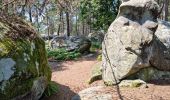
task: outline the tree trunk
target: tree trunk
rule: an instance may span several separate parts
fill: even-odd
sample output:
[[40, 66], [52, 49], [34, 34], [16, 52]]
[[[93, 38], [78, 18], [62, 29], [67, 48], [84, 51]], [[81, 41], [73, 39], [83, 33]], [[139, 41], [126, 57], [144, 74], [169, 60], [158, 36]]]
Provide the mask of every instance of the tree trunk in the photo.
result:
[[50, 42], [50, 33], [49, 22], [49, 18], [47, 13], [47, 21], [48, 31], [47, 35], [48, 33], [48, 39]]
[[9, 4], [8, 6], [8, 0], [4, 0], [5, 5], [6, 4], [4, 8], [6, 10], [4, 10], [7, 14], [8, 12], [8, 8]]
[[17, 13], [16, 4], [14, 4], [16, 3], [12, 4], [12, 11], [15, 15]]
[[84, 36], [85, 32], [84, 32], [85, 30], [84, 19], [82, 24], [83, 24], [82, 28], [83, 26], [82, 31], [83, 33], [82, 33]]
[[24, 5], [22, 5], [22, 9], [20, 14], [22, 17], [25, 16], [26, 11], [26, 7], [28, 4], [28, 0], [24, 0], [25, 4], [24, 2]]
[[0, 9], [2, 9], [3, 4], [2, 0], [0, 0]]
[[64, 11], [62, 14], [62, 29], [63, 33], [62, 31], [63, 35], [65, 31], [65, 27], [64, 18]]
[[58, 29], [57, 33], [58, 37], [60, 34], [58, 33], [60, 33], [61, 21], [62, 17], [61, 19], [62, 15], [62, 12], [60, 12], [59, 21]]
[[29, 4], [29, 19], [32, 24], [32, 8]]
[[69, 18], [69, 12], [68, 11], [64, 12], [66, 13], [66, 24], [67, 26], [66, 33], [69, 38], [70, 35], [70, 25], [69, 21], [70, 23]]
[[77, 36], [79, 36], [78, 31], [78, 23], [77, 12], [76, 14], [76, 24], [75, 28]]
[[36, 6], [36, 15], [37, 13], [36, 17], [37, 27], [39, 33], [39, 27], [40, 29], [39, 22], [39, 17], [38, 12], [38, 8]]
[[169, 0], [164, 0], [165, 4], [163, 14], [164, 17], [163, 20], [168, 21], [168, 17], [169, 13], [168, 11], [169, 5]]

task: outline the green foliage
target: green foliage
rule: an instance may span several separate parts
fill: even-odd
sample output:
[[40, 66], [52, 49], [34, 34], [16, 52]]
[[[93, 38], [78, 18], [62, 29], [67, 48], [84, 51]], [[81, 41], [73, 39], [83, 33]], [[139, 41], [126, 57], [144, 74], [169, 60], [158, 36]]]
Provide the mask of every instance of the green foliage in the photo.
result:
[[47, 87], [44, 92], [43, 96], [48, 97], [52, 95], [57, 93], [59, 89], [58, 90], [58, 86], [55, 82], [51, 81], [51, 83], [50, 81]]
[[92, 47], [98, 49], [102, 49], [102, 43], [98, 42], [92, 42]]
[[101, 50], [102, 48], [102, 43], [98, 42], [92, 42], [92, 44], [90, 50], [92, 51]]
[[79, 58], [81, 54], [78, 52], [77, 51], [69, 52], [66, 50], [62, 48], [63, 49], [61, 49], [47, 50], [48, 58], [54, 58], [56, 60], [74, 60], [78, 58], [78, 56]]
[[120, 4], [120, 1], [118, 0], [82, 0], [80, 4], [80, 16], [81, 20], [87, 19], [89, 24], [91, 24], [95, 30], [102, 30], [107, 31], [108, 28], [114, 19], [115, 19], [118, 12], [118, 8]]

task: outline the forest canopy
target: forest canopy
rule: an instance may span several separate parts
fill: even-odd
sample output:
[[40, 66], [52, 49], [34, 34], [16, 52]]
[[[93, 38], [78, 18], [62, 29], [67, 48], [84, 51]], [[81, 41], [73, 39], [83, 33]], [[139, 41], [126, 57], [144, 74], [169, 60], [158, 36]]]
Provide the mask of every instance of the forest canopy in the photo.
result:
[[47, 35], [54, 35], [52, 34], [61, 35], [68, 35], [66, 36], [75, 35], [87, 35], [92, 32], [100, 31], [102, 32], [106, 32], [111, 23], [116, 17], [120, 3], [120, 1], [118, 0], [9, 0], [1, 0], [0, 3], [0, 7], [1, 11], [2, 11], [9, 14], [9, 15], [16, 14], [25, 19], [26, 19], [32, 23], [36, 28], [39, 33]]
[[[106, 33], [108, 28], [112, 22], [113, 22], [117, 15], [119, 6], [121, 4], [121, 0], [1, 0], [0, 3], [0, 10], [4, 12], [10, 14], [8, 15], [14, 14], [18, 15], [23, 18], [28, 20], [29, 21], [35, 26], [37, 31], [42, 34], [47, 35], [64, 35], [68, 36], [73, 35], [86, 35], [86, 36], [90, 33], [97, 32], [101, 32]], [[169, 0], [156, 0], [162, 9], [162, 13], [160, 16], [161, 19], [168, 21], [169, 9]]]

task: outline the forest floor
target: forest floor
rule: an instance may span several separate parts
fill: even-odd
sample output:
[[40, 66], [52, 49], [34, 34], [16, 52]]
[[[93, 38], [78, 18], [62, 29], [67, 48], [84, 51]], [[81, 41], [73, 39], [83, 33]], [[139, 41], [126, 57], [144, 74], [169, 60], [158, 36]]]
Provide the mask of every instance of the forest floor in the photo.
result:
[[[91, 57], [83, 57], [79, 59], [76, 61], [55, 62], [50, 62], [50, 63], [52, 70], [52, 81], [55, 81], [59, 86], [59, 91], [57, 94], [50, 96], [52, 97], [45, 98], [42, 100], [69, 100], [80, 91], [89, 87], [96, 86], [104, 86], [103, 82], [101, 81], [97, 81], [93, 83], [90, 86], [87, 82], [90, 77], [92, 68], [98, 62], [96, 59], [96, 55], [95, 55]], [[120, 94], [118, 97], [118, 93], [116, 87], [106, 87], [106, 92], [109, 93], [113, 94], [113, 100], [120, 100], [119, 97], [121, 95], [123, 99], [124, 100], [170, 100], [170, 80], [161, 80], [157, 81], [153, 81], [147, 84], [148, 86], [148, 88], [120, 88]]]

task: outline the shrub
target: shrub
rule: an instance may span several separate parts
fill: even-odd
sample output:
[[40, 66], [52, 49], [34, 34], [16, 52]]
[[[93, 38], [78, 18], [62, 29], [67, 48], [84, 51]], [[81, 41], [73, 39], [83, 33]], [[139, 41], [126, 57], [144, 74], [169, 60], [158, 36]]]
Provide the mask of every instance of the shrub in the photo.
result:
[[78, 58], [78, 56], [79, 58], [81, 54], [78, 52], [77, 51], [69, 52], [65, 49], [61, 48], [62, 49], [47, 50], [48, 58], [52, 58], [56, 60], [74, 60]]
[[92, 42], [91, 51], [94, 51], [100, 49], [101, 51], [102, 47], [102, 43], [98, 42]]
[[51, 81], [48, 85], [44, 92], [43, 96], [48, 97], [52, 95], [57, 93], [59, 89], [58, 86], [55, 82]]

